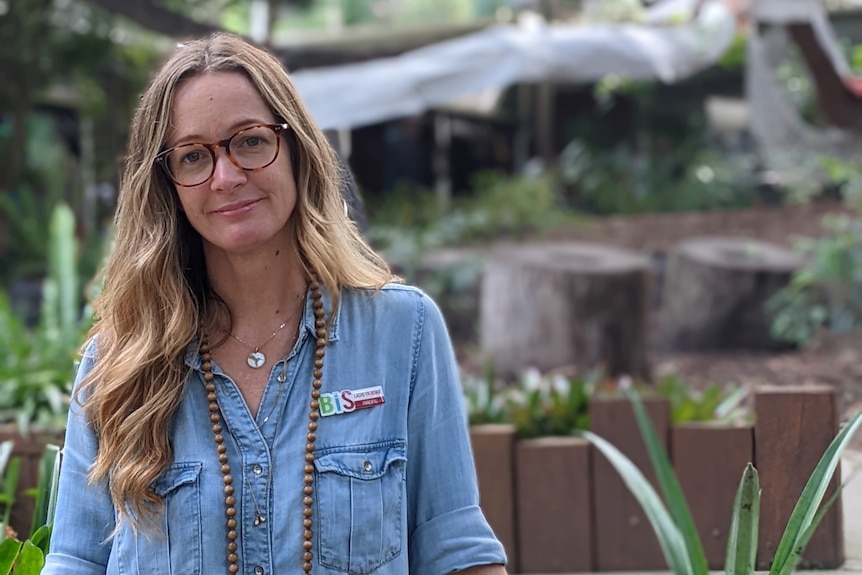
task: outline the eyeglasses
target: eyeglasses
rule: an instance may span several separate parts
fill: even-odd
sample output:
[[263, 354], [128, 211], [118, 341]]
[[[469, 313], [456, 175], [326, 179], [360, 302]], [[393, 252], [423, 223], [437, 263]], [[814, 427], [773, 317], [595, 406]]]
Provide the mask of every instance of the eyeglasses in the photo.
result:
[[280, 134], [289, 129], [288, 124], [274, 124], [270, 125], [256, 125], [239, 131], [228, 138], [212, 144], [202, 143], [191, 143], [179, 145], [160, 152], [155, 158], [155, 163], [160, 164], [174, 183], [184, 187], [192, 187], [202, 184], [210, 179], [214, 173], [216, 162], [216, 148], [223, 148], [231, 162], [237, 167], [247, 171], [259, 170], [268, 166], [274, 162], [278, 155], [280, 147]]

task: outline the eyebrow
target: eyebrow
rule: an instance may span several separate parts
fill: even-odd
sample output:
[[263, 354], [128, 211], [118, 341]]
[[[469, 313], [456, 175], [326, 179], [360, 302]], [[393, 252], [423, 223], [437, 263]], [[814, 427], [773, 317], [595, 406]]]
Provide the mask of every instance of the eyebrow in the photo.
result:
[[[248, 127], [259, 125], [269, 125], [273, 123], [256, 119], [243, 119], [229, 125], [226, 131], [230, 132], [229, 136]], [[204, 137], [199, 134], [187, 134], [173, 143], [166, 143], [165, 147], [166, 149], [175, 147], [182, 145], [196, 143], [210, 143], [204, 141]]]

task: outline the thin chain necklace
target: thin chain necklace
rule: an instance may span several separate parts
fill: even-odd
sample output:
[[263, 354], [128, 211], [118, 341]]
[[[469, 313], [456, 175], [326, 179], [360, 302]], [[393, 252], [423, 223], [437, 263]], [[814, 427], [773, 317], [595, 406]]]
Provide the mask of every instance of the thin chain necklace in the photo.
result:
[[[300, 304], [275, 330], [266, 341], [256, 346], [251, 345], [231, 332], [229, 335], [238, 342], [252, 350], [247, 357], [247, 364], [254, 369], [260, 369], [266, 362], [266, 356], [261, 350], [274, 339], [279, 332], [286, 327], [289, 322], [303, 306]], [[304, 293], [296, 298], [302, 297], [304, 302]]]
[[[316, 343], [309, 416], [306, 439], [303, 482], [303, 538], [302, 547], [303, 573], [311, 575], [312, 569], [313, 527], [314, 457], [317, 423], [320, 416], [319, 402], [327, 337], [322, 298], [318, 281], [313, 277], [309, 285], [312, 293], [316, 333]], [[212, 356], [206, 332], [202, 332], [199, 352], [207, 396], [211, 425], [223, 479], [225, 500], [228, 573], [235, 575], [239, 570], [237, 550], [238, 546], [238, 537], [233, 479], [225, 445], [220, 411], [215, 390], [214, 375], [212, 371]]]

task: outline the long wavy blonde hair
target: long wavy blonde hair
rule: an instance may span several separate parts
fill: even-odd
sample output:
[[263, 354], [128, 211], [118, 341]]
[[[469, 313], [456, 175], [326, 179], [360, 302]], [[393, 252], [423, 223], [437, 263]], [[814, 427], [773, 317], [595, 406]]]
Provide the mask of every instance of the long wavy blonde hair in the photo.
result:
[[95, 303], [97, 320], [90, 335], [96, 336], [99, 359], [82, 384], [83, 407], [98, 436], [98, 452], [90, 473], [90, 482], [108, 481], [112, 499], [121, 521], [129, 520], [136, 529], [160, 515], [162, 502], [150, 486], [172, 459], [168, 425], [180, 402], [188, 369], [183, 362], [186, 351], [217, 299], [208, 284], [201, 240], [182, 213], [174, 186], [153, 160], [165, 145], [176, 88], [190, 77], [215, 71], [242, 73], [253, 83], [278, 119], [290, 125], [290, 151], [298, 198], [290, 223], [306, 273], [315, 273], [338, 305], [340, 291], [345, 288], [377, 288], [395, 279], [386, 263], [367, 245], [344, 211], [340, 188], [342, 176], [335, 153], [304, 107], [282, 64], [271, 54], [229, 34], [218, 34], [182, 45], [157, 74], [143, 96], [132, 123], [117, 212], [115, 246], [105, 266], [103, 291]]

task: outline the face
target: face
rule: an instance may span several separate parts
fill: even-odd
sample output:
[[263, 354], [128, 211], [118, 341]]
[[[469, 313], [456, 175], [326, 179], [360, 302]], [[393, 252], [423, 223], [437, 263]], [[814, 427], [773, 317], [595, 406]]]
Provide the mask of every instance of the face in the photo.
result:
[[[208, 180], [191, 187], [177, 185], [176, 189], [182, 209], [193, 228], [202, 236], [206, 252], [219, 251], [233, 253], [244, 253], [268, 247], [279, 248], [290, 242], [286, 225], [296, 203], [296, 186], [290, 163], [290, 151], [284, 137], [280, 135], [278, 157], [269, 165], [257, 170], [247, 171], [232, 161], [223, 147], [216, 148], [214, 172]], [[274, 124], [276, 120], [264, 100], [247, 78], [243, 74], [221, 72], [195, 76], [182, 83], [176, 90], [171, 118], [172, 122], [165, 149], [191, 143], [216, 143], [231, 137], [240, 130], [263, 124]], [[230, 143], [235, 157], [252, 151], [262, 140], [240, 135]], [[193, 152], [181, 156], [181, 161], [188, 163], [200, 162], [203, 154]]]

